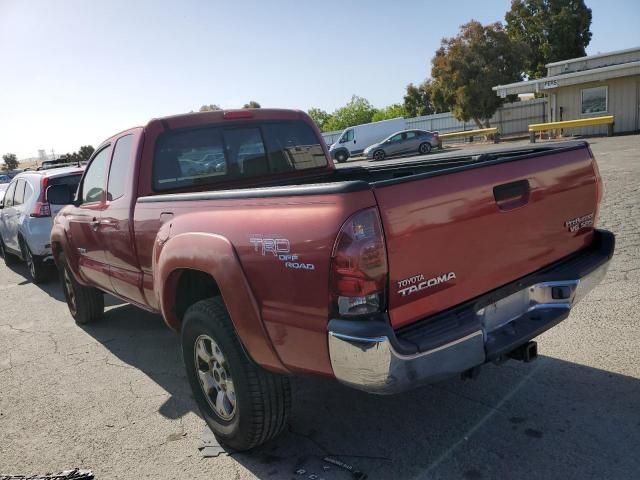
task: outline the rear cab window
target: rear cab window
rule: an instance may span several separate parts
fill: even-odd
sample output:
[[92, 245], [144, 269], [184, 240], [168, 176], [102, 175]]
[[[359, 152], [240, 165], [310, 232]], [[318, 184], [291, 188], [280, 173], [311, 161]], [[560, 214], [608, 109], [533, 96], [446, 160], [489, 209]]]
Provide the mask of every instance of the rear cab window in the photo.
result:
[[215, 185], [224, 181], [246, 179], [269, 175], [326, 167], [327, 161], [319, 139], [311, 127], [302, 121], [275, 121], [191, 128], [170, 131], [162, 135], [157, 142], [153, 162], [153, 187], [156, 192], [201, 185]]
[[82, 175], [81, 171], [77, 173], [63, 176], [51, 177], [48, 180], [47, 186], [60, 185], [66, 185], [72, 197], [76, 194]]

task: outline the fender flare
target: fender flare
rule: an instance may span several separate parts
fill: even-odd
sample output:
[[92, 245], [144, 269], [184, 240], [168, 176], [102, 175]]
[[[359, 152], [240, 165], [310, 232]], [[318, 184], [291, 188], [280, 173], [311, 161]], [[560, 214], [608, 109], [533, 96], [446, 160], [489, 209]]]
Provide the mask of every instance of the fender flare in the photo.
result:
[[205, 233], [183, 233], [172, 237], [163, 242], [162, 237], [156, 239], [154, 256], [154, 291], [163, 317], [168, 326], [175, 330], [179, 330], [179, 322], [175, 310], [176, 292], [180, 276], [178, 272], [182, 269], [197, 270], [211, 275], [217, 284], [235, 330], [242, 344], [249, 355], [256, 363], [270, 370], [281, 373], [289, 373], [279, 358], [263, 323], [258, 304], [247, 280], [234, 247], [228, 239], [220, 235]]
[[75, 255], [70, 251], [71, 247], [67, 235], [67, 231], [63, 224], [58, 223], [54, 223], [51, 231], [50, 238], [53, 259], [57, 267], [59, 267], [59, 260], [60, 254], [63, 254], [66, 260], [70, 270], [76, 281], [82, 285], [86, 285], [86, 283], [79, 271], [78, 255]]

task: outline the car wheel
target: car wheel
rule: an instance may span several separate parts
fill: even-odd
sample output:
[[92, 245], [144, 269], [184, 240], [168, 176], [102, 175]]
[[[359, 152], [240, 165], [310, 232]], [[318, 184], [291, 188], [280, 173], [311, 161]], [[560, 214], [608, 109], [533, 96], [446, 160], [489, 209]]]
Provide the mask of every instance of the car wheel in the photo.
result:
[[59, 267], [60, 277], [66, 302], [70, 312], [76, 323], [80, 325], [88, 324], [100, 319], [103, 315], [104, 311], [104, 296], [103, 292], [95, 288], [81, 285], [76, 281], [65, 260], [62, 257], [59, 262]]
[[425, 142], [425, 143], [420, 144], [419, 149], [419, 153], [423, 154], [427, 154], [430, 153], [432, 148], [430, 143]]
[[239, 451], [253, 448], [276, 436], [285, 426], [291, 403], [290, 383], [287, 377], [269, 372], [254, 363], [245, 352], [233, 328], [229, 315], [221, 298], [217, 297], [197, 302], [186, 310], [182, 327], [182, 349], [187, 376], [196, 401], [204, 419], [220, 443]]
[[386, 155], [384, 151], [382, 150], [378, 150], [374, 152], [373, 156], [374, 160], [379, 161], [385, 160], [384, 159]]
[[18, 259], [17, 257], [9, 253], [6, 249], [3, 241], [1, 237], [0, 238], [0, 256], [2, 256], [6, 265], [9, 266], [14, 264], [17, 263]]
[[341, 151], [336, 154], [336, 159], [338, 162], [339, 163], [344, 163], [348, 160], [349, 156], [347, 152], [343, 151]]
[[23, 258], [27, 264], [27, 265], [32, 282], [36, 284], [41, 283], [47, 279], [47, 272], [44, 266], [38, 257], [34, 257], [28, 245], [25, 241], [21, 239], [20, 244], [21, 249]]

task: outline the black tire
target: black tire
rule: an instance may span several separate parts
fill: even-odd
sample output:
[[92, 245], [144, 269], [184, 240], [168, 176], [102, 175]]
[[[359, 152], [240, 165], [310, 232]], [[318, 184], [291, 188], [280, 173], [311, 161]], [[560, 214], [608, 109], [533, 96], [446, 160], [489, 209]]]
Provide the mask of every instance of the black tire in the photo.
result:
[[48, 279], [48, 271], [39, 258], [34, 256], [33, 255], [27, 243], [20, 237], [20, 246], [23, 258], [27, 265], [30, 277], [34, 284], [38, 284], [42, 283]]
[[[204, 419], [220, 443], [239, 451], [247, 450], [262, 444], [279, 434], [285, 428], [291, 405], [291, 391], [289, 379], [285, 376], [274, 374], [263, 369], [252, 361], [245, 352], [236, 334], [224, 304], [220, 296], [197, 302], [186, 310], [182, 326], [182, 349], [187, 376], [196, 401]], [[226, 419], [215, 410], [212, 397], [227, 394], [227, 389], [222, 382], [211, 384], [208, 380], [209, 393], [205, 395], [205, 388], [200, 379], [216, 371], [216, 365], [222, 367], [227, 376], [219, 375], [226, 381], [230, 377], [233, 390], [233, 409], [227, 413], [230, 418]], [[211, 355], [209, 364], [202, 362], [200, 355], [196, 361], [198, 341], [207, 342], [207, 339], [215, 341], [209, 343]], [[221, 363], [217, 364], [213, 354], [214, 349], [218, 354], [217, 358]], [[221, 409], [219, 413], [224, 414], [226, 409]]]
[[75, 321], [79, 325], [85, 325], [99, 320], [104, 315], [104, 295], [102, 291], [92, 287], [87, 287], [79, 284], [71, 272], [65, 259], [61, 256], [59, 260], [59, 268], [60, 278], [65, 298], [70, 312]]
[[10, 266], [16, 264], [18, 260], [18, 258], [7, 251], [3, 241], [1, 237], [0, 238], [0, 256], [2, 256], [4, 260], [5, 265]]
[[422, 154], [428, 154], [431, 152], [432, 148], [431, 144], [427, 142], [420, 144], [419, 149], [419, 153]]
[[346, 151], [340, 151], [336, 153], [335, 157], [337, 162], [340, 163], [344, 163], [348, 161], [349, 155]]
[[373, 159], [377, 161], [381, 161], [385, 159], [386, 155], [386, 154], [383, 149], [382, 151], [380, 148], [380, 150], [376, 150], [373, 154]]

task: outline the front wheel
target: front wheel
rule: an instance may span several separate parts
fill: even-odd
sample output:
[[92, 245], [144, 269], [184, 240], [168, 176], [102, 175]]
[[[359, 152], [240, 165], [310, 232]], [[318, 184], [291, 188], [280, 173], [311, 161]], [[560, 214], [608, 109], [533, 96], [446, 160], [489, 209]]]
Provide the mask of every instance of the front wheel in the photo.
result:
[[339, 151], [336, 155], [335, 157], [339, 164], [340, 163], [344, 163], [348, 160], [349, 156], [347, 152], [343, 151]]
[[252, 361], [245, 352], [236, 335], [221, 297], [216, 297], [200, 301], [189, 307], [184, 317], [182, 329], [182, 349], [188, 379], [202, 416], [220, 443], [239, 451], [247, 450], [266, 442], [281, 432], [286, 425], [291, 403], [289, 378], [266, 371]]
[[432, 147], [430, 143], [424, 142], [426, 143], [422, 143], [419, 147], [419, 153], [423, 154], [427, 154], [431, 152]]
[[78, 325], [83, 325], [88, 324], [100, 319], [104, 313], [104, 293], [95, 288], [83, 286], [76, 281], [65, 260], [61, 257], [59, 264], [60, 277], [66, 302], [72, 316]]

